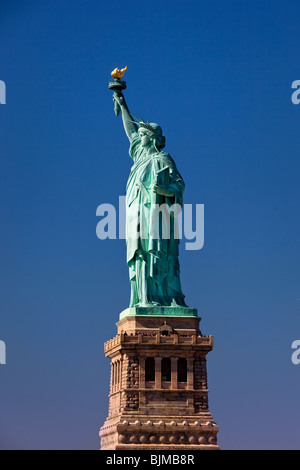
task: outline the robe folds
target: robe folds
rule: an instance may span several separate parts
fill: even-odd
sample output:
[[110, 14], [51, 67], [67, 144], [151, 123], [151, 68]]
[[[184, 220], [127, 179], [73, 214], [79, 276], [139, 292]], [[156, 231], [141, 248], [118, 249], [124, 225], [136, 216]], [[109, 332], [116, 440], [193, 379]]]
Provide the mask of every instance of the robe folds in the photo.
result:
[[[175, 163], [168, 153], [160, 152], [148, 156], [146, 151], [141, 145], [139, 134], [137, 133], [132, 138], [129, 153], [134, 162], [127, 184], [126, 195], [126, 233], [127, 259], [131, 288], [131, 294], [130, 307], [139, 306], [185, 306], [184, 297], [181, 289], [179, 259], [179, 234], [177, 224], [178, 215], [182, 206], [184, 187], [184, 182], [176, 167]], [[169, 197], [156, 194], [152, 189], [155, 182], [167, 188], [175, 196]]]

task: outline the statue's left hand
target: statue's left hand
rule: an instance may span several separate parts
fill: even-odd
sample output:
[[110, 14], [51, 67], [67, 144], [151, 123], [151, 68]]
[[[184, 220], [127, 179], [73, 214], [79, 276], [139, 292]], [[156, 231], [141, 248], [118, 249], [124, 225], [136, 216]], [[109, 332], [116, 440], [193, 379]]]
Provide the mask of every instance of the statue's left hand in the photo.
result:
[[119, 115], [121, 110], [124, 105], [125, 101], [123, 95], [121, 94], [114, 93], [113, 96], [114, 108], [116, 116], [118, 116]]
[[119, 105], [121, 107], [123, 106], [125, 101], [123, 95], [121, 94], [114, 93], [113, 96], [113, 101]]
[[157, 183], [154, 183], [153, 188], [153, 190], [156, 194], [161, 195], [167, 197], [173, 197], [174, 195], [173, 193], [169, 191], [165, 188], [161, 186]]

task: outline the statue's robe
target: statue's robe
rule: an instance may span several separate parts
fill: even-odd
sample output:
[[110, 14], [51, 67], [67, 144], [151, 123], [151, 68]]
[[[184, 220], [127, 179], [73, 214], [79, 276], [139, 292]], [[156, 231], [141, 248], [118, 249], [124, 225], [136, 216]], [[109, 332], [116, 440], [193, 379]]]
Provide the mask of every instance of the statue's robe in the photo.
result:
[[[177, 211], [182, 205], [184, 186], [183, 180], [169, 154], [160, 151], [147, 157], [147, 151], [141, 146], [140, 135], [136, 132], [131, 142], [129, 153], [134, 162], [127, 184], [126, 205], [127, 214], [126, 221], [127, 265], [128, 263], [131, 288], [131, 297], [130, 306], [147, 306], [152, 305], [171, 306], [185, 306], [184, 297], [181, 289], [179, 261], [179, 240], [176, 227], [177, 215], [171, 212], [170, 217], [169, 231], [163, 232], [166, 226], [162, 227], [168, 217], [162, 217], [157, 228], [157, 206], [166, 205], [165, 210], [176, 204]], [[163, 184], [158, 178], [167, 178], [167, 189], [174, 194], [174, 197], [167, 197], [155, 194], [152, 188], [154, 183]]]

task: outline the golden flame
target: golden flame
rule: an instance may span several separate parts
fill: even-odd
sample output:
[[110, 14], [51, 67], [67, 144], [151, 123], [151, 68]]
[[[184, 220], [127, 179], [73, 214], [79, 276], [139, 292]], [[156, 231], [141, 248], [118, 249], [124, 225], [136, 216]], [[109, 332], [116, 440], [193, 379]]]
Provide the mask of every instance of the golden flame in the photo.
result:
[[111, 76], [115, 79], [119, 79], [122, 78], [126, 70], [127, 70], [127, 65], [126, 67], [120, 70], [121, 69], [116, 68], [111, 72]]

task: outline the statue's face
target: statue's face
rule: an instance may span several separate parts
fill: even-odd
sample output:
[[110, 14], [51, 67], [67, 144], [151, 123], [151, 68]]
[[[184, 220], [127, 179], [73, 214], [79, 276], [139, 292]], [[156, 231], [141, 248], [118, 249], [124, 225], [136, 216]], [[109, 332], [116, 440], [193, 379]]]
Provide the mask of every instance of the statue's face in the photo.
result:
[[138, 132], [141, 140], [141, 145], [146, 148], [150, 146], [152, 142], [151, 141], [149, 134], [146, 130], [140, 128]]

